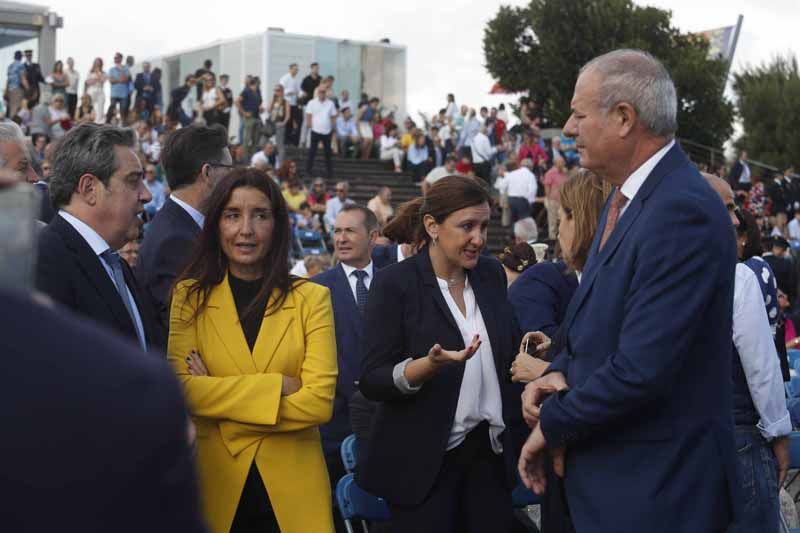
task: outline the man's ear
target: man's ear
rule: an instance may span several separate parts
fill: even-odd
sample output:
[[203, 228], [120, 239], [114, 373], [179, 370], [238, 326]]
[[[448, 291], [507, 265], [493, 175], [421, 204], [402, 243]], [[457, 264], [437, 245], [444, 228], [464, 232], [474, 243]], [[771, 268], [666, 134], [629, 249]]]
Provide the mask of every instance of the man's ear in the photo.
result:
[[626, 102], [622, 102], [617, 104], [612, 112], [612, 118], [615, 122], [618, 128], [618, 135], [622, 138], [627, 137], [633, 130], [638, 118], [638, 114], [631, 104]]
[[98, 196], [102, 185], [96, 176], [86, 173], [81, 175], [75, 190], [73, 194], [77, 194], [82, 200], [82, 201], [91, 206], [96, 205]]

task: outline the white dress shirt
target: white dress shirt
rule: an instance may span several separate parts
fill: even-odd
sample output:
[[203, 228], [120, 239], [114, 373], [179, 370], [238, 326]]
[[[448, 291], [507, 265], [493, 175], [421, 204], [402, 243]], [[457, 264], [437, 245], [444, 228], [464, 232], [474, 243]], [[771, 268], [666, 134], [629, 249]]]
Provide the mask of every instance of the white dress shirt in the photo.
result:
[[642, 185], [653, 170], [670, 149], [675, 145], [674, 138], [638, 168], [626, 179], [621, 188], [621, 192], [627, 199], [627, 201], [620, 211], [618, 217], [621, 218]]
[[484, 133], [478, 132], [473, 138], [471, 144], [471, 152], [473, 159], [473, 163], [478, 164], [487, 162], [496, 154], [497, 149], [491, 145], [489, 138]]
[[[96, 255], [98, 260], [105, 270], [115, 287], [117, 287], [111, 267], [100, 255], [111, 248], [102, 237], [92, 228], [84, 222], [64, 210], [60, 210], [58, 214], [77, 231], [90, 247]], [[126, 283], [125, 291], [127, 291], [129, 300], [132, 308], [134, 325], [140, 333], [140, 339], [146, 339], [145, 333], [141, 317], [136, 302], [129, 288]]]
[[198, 226], [202, 229], [204, 225], [205, 216], [198, 210], [182, 200], [173, 194], [169, 197], [190, 215], [192, 219], [196, 222]]
[[336, 108], [334, 102], [328, 99], [321, 101], [317, 97], [308, 103], [305, 108], [305, 113], [311, 116], [311, 130], [316, 133], [322, 135], [327, 135], [331, 133], [333, 128], [333, 119], [337, 114]]
[[[454, 449], [464, 441], [468, 433], [484, 420], [490, 423], [490, 440], [493, 451], [498, 454], [504, 450], [499, 437], [506, 427], [502, 417], [502, 404], [499, 381], [495, 366], [491, 344], [481, 312], [468, 279], [465, 280], [464, 297], [466, 316], [464, 316], [450, 293], [447, 281], [437, 278], [439, 288], [460, 331], [465, 347], [470, 344], [475, 334], [479, 335], [482, 342], [478, 350], [466, 363], [454, 419], [446, 450]], [[424, 386], [411, 387], [405, 376], [405, 368], [413, 358], [409, 358], [395, 365], [393, 372], [394, 385], [404, 394], [414, 394]]]
[[290, 106], [297, 106], [297, 98], [301, 90], [301, 81], [299, 80], [299, 76], [293, 76], [289, 73], [287, 73], [280, 78], [279, 82], [284, 89], [284, 95]]
[[363, 269], [359, 269], [342, 263], [342, 267], [351, 289], [355, 301], [358, 302], [357, 295], [356, 286], [358, 278], [353, 273], [358, 270], [363, 270], [368, 274], [364, 278], [364, 283], [368, 291], [369, 290], [374, 270], [372, 261]]
[[779, 362], [772, 333], [764, 304], [764, 299], [755, 273], [743, 263], [738, 263], [736, 267], [733, 310], [733, 340], [738, 352], [752, 400], [760, 418], [757, 426], [764, 438], [768, 440], [789, 434], [792, 430], [789, 412], [786, 405], [785, 394]]
[[536, 177], [528, 168], [521, 166], [520, 168], [506, 173], [505, 178], [497, 185], [510, 197], [521, 197], [526, 199], [531, 203], [535, 202], [538, 188]]

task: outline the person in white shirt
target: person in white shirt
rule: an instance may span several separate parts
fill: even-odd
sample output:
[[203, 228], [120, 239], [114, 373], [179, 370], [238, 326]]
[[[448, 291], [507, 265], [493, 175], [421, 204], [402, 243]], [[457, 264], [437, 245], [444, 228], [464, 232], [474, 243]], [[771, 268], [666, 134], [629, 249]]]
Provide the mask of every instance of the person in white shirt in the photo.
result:
[[454, 120], [458, 116], [459, 112], [458, 107], [455, 102], [454, 94], [450, 93], [447, 96], [447, 105], [445, 109], [445, 116], [450, 120]]
[[402, 162], [405, 154], [400, 145], [397, 135], [397, 128], [395, 125], [391, 125], [380, 138], [380, 160], [392, 160], [394, 163], [394, 170], [397, 174], [402, 172]]
[[800, 241], [800, 211], [795, 211], [793, 221], [789, 222], [788, 227], [789, 239], [792, 241]]
[[439, 180], [447, 176], [456, 174], [457, 157], [453, 154], [449, 154], [446, 158], [443, 166], [437, 167], [430, 171], [422, 182], [422, 190], [423, 194], [426, 194], [428, 189]]
[[497, 186], [501, 193], [508, 195], [509, 206], [511, 210], [511, 223], [513, 224], [518, 220], [531, 216], [531, 204], [535, 201], [538, 188], [536, 177], [527, 167], [524, 161], [521, 166], [517, 160], [517, 154], [511, 153], [506, 164], [506, 173], [502, 180], [498, 180]]
[[360, 143], [359, 133], [357, 128], [356, 121], [352, 113], [352, 109], [349, 105], [340, 105], [340, 114], [336, 120], [336, 129], [339, 154], [343, 157], [348, 157], [351, 146], [355, 157], [359, 153]]
[[278, 159], [275, 153], [275, 146], [270, 140], [264, 144], [263, 149], [255, 153], [251, 159], [250, 164], [254, 167], [260, 164], [264, 165], [266, 167], [271, 167], [276, 170], [278, 163]]
[[327, 98], [327, 88], [318, 88], [316, 92], [317, 97], [306, 105], [305, 111], [307, 120], [310, 126], [311, 134], [311, 139], [307, 161], [306, 175], [311, 176], [317, 149], [320, 141], [323, 145], [326, 167], [326, 177], [329, 179], [333, 177], [332, 154], [331, 140], [333, 128], [333, 120], [337, 115], [337, 111], [333, 101]]
[[70, 56], [67, 60], [67, 68], [64, 72], [69, 80], [66, 89], [67, 106], [70, 118], [75, 115], [78, 99], [78, 90], [80, 79], [80, 74], [74, 69], [74, 59]]
[[[756, 273], [742, 261], [736, 267], [733, 303], [733, 336], [734, 354], [733, 377], [733, 402], [737, 449], [748, 449], [737, 454], [741, 469], [741, 481], [753, 495], [754, 505], [747, 505], [729, 532], [779, 531], [780, 511], [777, 495], [789, 468], [789, 434], [792, 430], [775, 343], [766, 310], [764, 297]], [[735, 231], [739, 225], [733, 191], [726, 181], [710, 174], [703, 175], [728, 208]]]
[[289, 72], [283, 75], [279, 81], [284, 90], [284, 96], [289, 103], [291, 119], [286, 125], [285, 136], [286, 144], [297, 146], [299, 141], [300, 129], [303, 122], [303, 112], [298, 103], [298, 97], [301, 91], [301, 81], [298, 75], [299, 69], [297, 63], [292, 63], [289, 67]]
[[502, 145], [496, 147], [492, 146], [487, 134], [487, 129], [485, 125], [481, 125], [478, 132], [473, 138], [471, 144], [471, 151], [474, 171], [476, 175], [488, 183], [491, 177], [492, 159], [499, 152], [505, 151], [505, 147]]

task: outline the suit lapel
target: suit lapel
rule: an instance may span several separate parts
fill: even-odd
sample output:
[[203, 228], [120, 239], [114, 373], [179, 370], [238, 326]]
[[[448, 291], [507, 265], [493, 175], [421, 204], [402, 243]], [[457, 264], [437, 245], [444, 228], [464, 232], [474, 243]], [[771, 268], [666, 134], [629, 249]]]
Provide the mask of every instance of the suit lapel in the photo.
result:
[[[276, 355], [277, 350], [293, 321], [295, 304], [292, 292], [290, 292], [279, 310], [268, 316], [265, 313], [254, 348], [252, 359], [258, 372], [264, 373], [270, 365]], [[268, 309], [277, 295], [277, 290], [270, 299], [267, 307]]]
[[242, 374], [253, 374], [257, 372], [255, 364], [241, 326], [233, 297], [226, 274], [222, 282], [211, 290], [207, 304], [207, 308], [210, 319], [227, 353]]
[[109, 310], [117, 323], [123, 331], [127, 331], [137, 339], [136, 331], [132, 320], [114, 284], [102, 263], [102, 259], [96, 255], [84, 238], [61, 216], [56, 216], [50, 226], [61, 235], [68, 247], [74, 254], [79, 266], [86, 276], [88, 284], [96, 289], [102, 301], [108, 306]]
[[181, 224], [187, 231], [191, 231], [193, 235], [198, 236], [201, 230], [195, 221], [188, 212], [175, 202], [172, 198], [168, 198], [162, 208]]

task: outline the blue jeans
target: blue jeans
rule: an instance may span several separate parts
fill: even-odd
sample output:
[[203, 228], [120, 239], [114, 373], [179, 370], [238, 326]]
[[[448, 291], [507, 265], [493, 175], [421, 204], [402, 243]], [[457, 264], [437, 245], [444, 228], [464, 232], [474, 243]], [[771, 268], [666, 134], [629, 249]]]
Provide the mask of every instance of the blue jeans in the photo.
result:
[[780, 531], [780, 512], [777, 461], [770, 445], [761, 435], [757, 427], [737, 426], [735, 432], [739, 478], [743, 491], [743, 507], [738, 510], [736, 522], [729, 528], [728, 533], [775, 533]]

